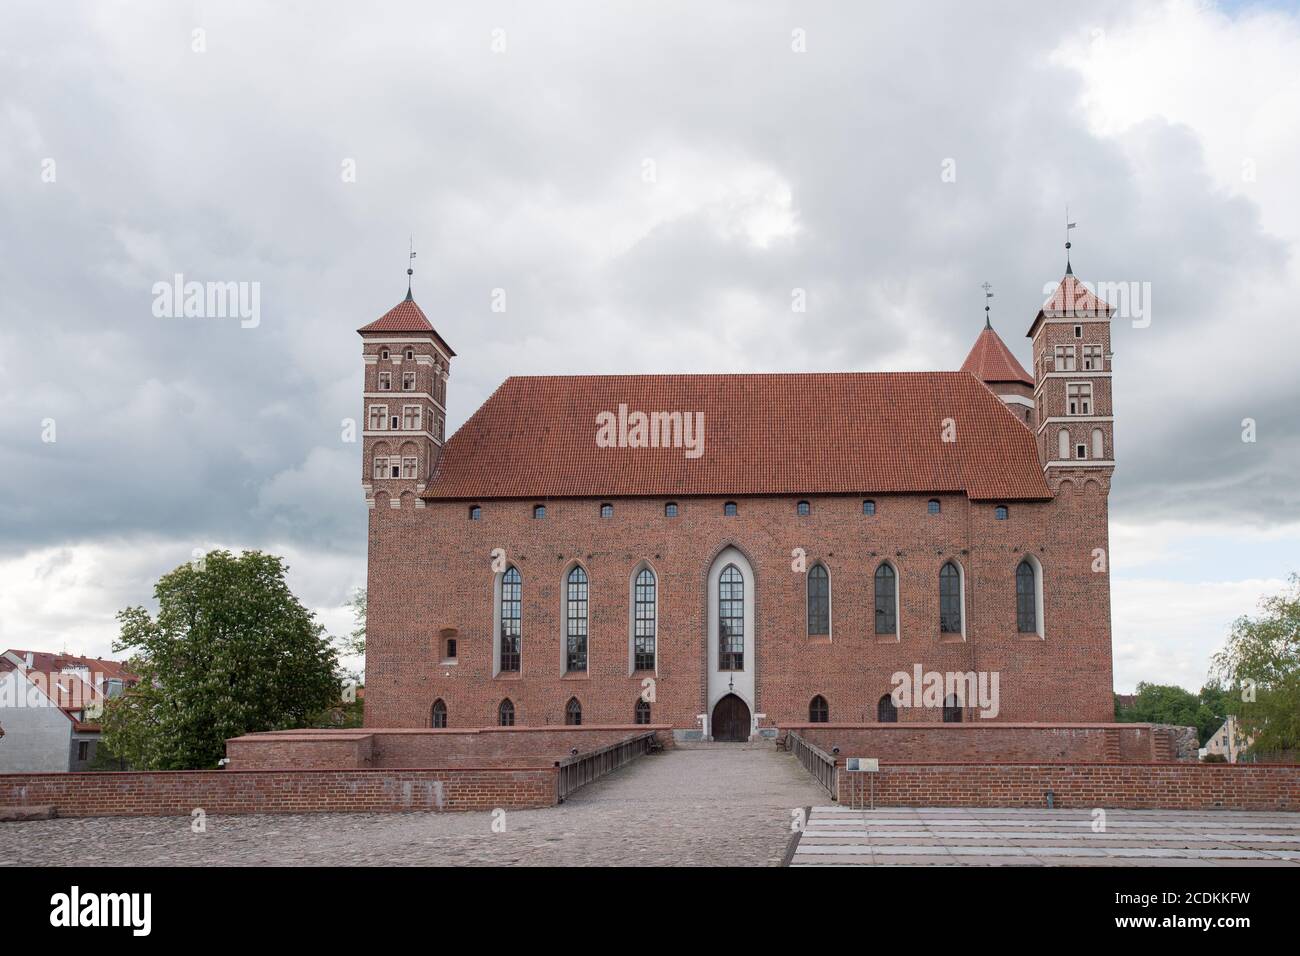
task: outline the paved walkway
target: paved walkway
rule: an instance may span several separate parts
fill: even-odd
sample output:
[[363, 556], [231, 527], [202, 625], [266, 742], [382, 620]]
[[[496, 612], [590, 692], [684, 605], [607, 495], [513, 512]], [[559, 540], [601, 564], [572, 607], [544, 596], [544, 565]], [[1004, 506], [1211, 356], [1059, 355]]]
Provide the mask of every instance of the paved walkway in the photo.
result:
[[863, 811], [833, 806], [815, 806], [793, 857], [791, 865], [1062, 866], [1300, 866], [1300, 813], [1285, 813], [1106, 810], [1101, 832], [1091, 810], [881, 809]]
[[189, 817], [64, 819], [0, 824], [0, 865], [387, 865], [780, 865], [791, 836], [791, 810], [824, 801], [826, 796], [793, 757], [766, 743], [676, 749], [642, 758], [573, 794], [565, 804], [551, 809], [505, 812], [505, 832], [494, 832], [491, 813], [344, 814], [208, 816], [206, 833], [192, 833]]

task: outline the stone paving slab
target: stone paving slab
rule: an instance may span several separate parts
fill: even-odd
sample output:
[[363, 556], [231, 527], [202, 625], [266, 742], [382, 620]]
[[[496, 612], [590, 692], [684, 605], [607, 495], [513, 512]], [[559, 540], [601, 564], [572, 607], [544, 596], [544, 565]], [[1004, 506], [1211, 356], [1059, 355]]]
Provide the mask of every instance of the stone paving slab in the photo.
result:
[[811, 779], [794, 757], [771, 746], [712, 745], [647, 756], [579, 790], [558, 808], [506, 811], [504, 832], [494, 832], [492, 813], [418, 813], [207, 816], [207, 833], [192, 833], [189, 817], [107, 817], [0, 824], [0, 865], [182, 865], [205, 866], [264, 865], [553, 865], [557, 866], [644, 865], [776, 866], [783, 862], [792, 834], [792, 811], [826, 800], [826, 792]]
[[791, 861], [792, 866], [829, 865], [943, 865], [1232, 866], [1243, 865], [1300, 866], [1300, 813], [1105, 810], [1104, 829], [1098, 832], [1092, 810], [924, 808], [885, 808], [865, 810], [839, 806], [818, 806], [813, 809]]

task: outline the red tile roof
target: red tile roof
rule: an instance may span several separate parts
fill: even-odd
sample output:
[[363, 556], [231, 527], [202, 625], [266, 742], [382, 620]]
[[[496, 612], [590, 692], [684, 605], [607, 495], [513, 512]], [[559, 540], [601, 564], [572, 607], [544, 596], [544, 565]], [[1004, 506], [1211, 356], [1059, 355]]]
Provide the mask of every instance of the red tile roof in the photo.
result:
[[1046, 318], [1083, 318], [1108, 317], [1114, 312], [1114, 308], [1085, 287], [1069, 270], [1052, 294], [1045, 302], [1031, 325], [1027, 335], [1032, 337], [1040, 321]]
[[[12, 670], [45, 675], [41, 685], [52, 701], [72, 721], [76, 730], [97, 731], [99, 724], [83, 720], [87, 707], [102, 703], [106, 687], [96, 685], [97, 680], [120, 679], [128, 686], [137, 682], [139, 677], [129, 671], [123, 662], [72, 655], [11, 649], [0, 654], [0, 673]], [[64, 673], [65, 669], [85, 667], [90, 680], [82, 679], [75, 671]], [[29, 668], [26, 663], [29, 652], [33, 660]]]
[[362, 335], [377, 333], [406, 333], [431, 334], [450, 357], [456, 354], [437, 332], [416, 302], [409, 296], [378, 319], [357, 330]]
[[[963, 492], [975, 499], [1050, 499], [1031, 432], [977, 378], [965, 372], [910, 373], [857, 373], [555, 376], [509, 378], [448, 441], [423, 496], [431, 499], [800, 494], [868, 494], [898, 492]], [[598, 447], [597, 414], [617, 411], [622, 403], [632, 412], [702, 412], [704, 424], [703, 455], [692, 460], [679, 448]], [[945, 418], [954, 420], [956, 442], [942, 441]]]
[[983, 382], [990, 383], [1021, 382], [1032, 387], [1035, 383], [1002, 340], [990, 326], [985, 326], [960, 370], [972, 373]]

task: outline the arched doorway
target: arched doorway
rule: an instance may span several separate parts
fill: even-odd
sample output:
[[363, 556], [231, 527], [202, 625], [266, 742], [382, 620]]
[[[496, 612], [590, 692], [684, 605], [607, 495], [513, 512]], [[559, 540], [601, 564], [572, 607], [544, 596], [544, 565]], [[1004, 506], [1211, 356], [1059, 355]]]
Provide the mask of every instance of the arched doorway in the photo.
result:
[[720, 699], [714, 707], [711, 721], [712, 735], [714, 741], [743, 742], [749, 739], [751, 727], [750, 709], [738, 695], [728, 694]]

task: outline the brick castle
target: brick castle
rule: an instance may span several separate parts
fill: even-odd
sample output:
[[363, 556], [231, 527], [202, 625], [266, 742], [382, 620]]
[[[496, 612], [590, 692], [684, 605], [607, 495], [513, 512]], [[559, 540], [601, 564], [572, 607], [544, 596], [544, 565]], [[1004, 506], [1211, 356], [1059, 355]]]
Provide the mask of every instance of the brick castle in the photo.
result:
[[[959, 372], [509, 377], [451, 438], [444, 437], [447, 382], [454, 353], [409, 294], [395, 308], [360, 330], [364, 363], [363, 487], [369, 509], [366, 726], [399, 728], [668, 723], [682, 736], [741, 740], [786, 723], [908, 721], [1098, 722], [1113, 715], [1107, 501], [1113, 468], [1110, 324], [1112, 310], [1068, 272], [1029, 326], [1034, 373], [1025, 371], [987, 321]], [[898, 707], [893, 674], [975, 674], [995, 682], [996, 707], [966, 692], [921, 695]]]

